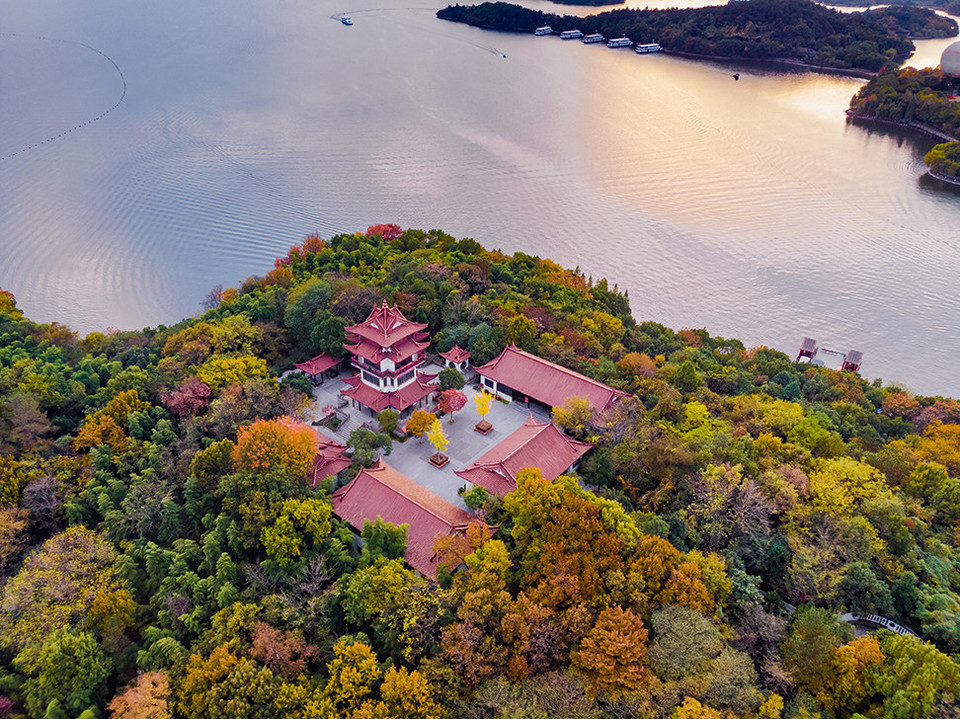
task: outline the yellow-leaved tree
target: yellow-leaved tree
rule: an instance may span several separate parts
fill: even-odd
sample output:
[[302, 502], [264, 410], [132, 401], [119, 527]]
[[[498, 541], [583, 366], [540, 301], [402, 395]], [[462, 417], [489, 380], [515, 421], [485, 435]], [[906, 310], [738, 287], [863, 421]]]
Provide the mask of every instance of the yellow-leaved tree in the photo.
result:
[[589, 427], [595, 413], [588, 398], [574, 395], [567, 398], [562, 406], [552, 408], [552, 416], [555, 423], [574, 436], [581, 437], [585, 435]]
[[240, 384], [257, 377], [269, 377], [269, 371], [265, 360], [251, 355], [230, 356], [212, 355], [197, 371], [196, 376], [215, 391], [234, 384]]
[[475, 404], [478, 414], [482, 421], [486, 421], [486, 417], [490, 410], [493, 395], [484, 390], [481, 391], [474, 394], [472, 398]]
[[449, 441], [444, 434], [442, 426], [439, 420], [435, 419], [427, 432], [427, 438], [435, 449], [437, 454], [441, 453], [449, 446]]
[[425, 434], [437, 420], [437, 416], [432, 413], [422, 410], [415, 410], [406, 425], [406, 430], [411, 434], [419, 439], [421, 444]]

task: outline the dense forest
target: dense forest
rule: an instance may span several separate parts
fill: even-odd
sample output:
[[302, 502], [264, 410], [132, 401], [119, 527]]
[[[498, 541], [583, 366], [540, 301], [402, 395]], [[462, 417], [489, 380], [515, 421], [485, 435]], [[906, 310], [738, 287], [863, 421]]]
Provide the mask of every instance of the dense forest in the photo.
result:
[[[618, 719], [958, 717], [960, 687], [960, 402], [796, 362], [776, 350], [635, 319], [625, 292], [539, 257], [488, 250], [472, 240], [387, 225], [325, 240], [310, 236], [263, 275], [211, 296], [205, 314], [171, 327], [78, 336], [60, 324], [36, 324], [23, 316], [10, 293], [0, 292], [0, 716], [151, 718]], [[544, 481], [535, 467], [521, 473], [515, 493], [475, 504], [495, 533], [478, 523], [460, 538], [436, 545], [447, 568], [432, 582], [403, 565], [406, 529], [378, 522], [364, 527], [362, 546], [331, 510], [331, 479], [312, 489], [306, 477], [313, 458], [312, 428], [299, 419], [312, 391], [304, 377], [279, 373], [320, 350], [343, 353], [344, 330], [385, 299], [428, 328], [434, 351], [460, 344], [482, 363], [512, 343], [630, 393], [601, 425], [577, 420], [574, 405], [554, 411], [560, 426], [594, 445], [578, 476]], [[918, 634], [854, 633], [844, 613], [883, 614]], [[643, 297], [631, 298], [642, 317]]]
[[933, 69], [918, 70], [910, 67], [901, 69], [893, 68], [879, 74], [864, 85], [851, 101], [851, 111], [858, 115], [904, 124], [921, 123], [955, 137], [960, 137], [960, 104], [952, 99], [960, 90], [960, 80]]
[[957, 23], [925, 9], [896, 7], [861, 13], [841, 13], [806, 0], [750, 0], [730, 2], [726, 5], [685, 9], [649, 10], [618, 9], [583, 18], [550, 14], [503, 2], [489, 2], [472, 6], [453, 5], [438, 11], [438, 17], [490, 29], [529, 32], [542, 25], [549, 25], [557, 29], [578, 28], [586, 33], [599, 33], [608, 38], [626, 36], [636, 42], [658, 42], [665, 50], [714, 57], [793, 61], [826, 68], [856, 69], [874, 72], [885, 66], [902, 62], [914, 49], [910, 36], [950, 37], [957, 34]]

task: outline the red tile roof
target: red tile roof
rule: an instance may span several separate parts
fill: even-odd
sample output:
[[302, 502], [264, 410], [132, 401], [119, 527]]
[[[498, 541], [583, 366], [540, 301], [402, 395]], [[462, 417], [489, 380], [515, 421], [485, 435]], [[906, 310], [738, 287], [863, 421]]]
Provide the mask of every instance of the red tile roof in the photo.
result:
[[313, 463], [311, 475], [311, 485], [315, 490], [320, 482], [329, 477], [336, 475], [351, 464], [352, 460], [344, 455], [347, 447], [336, 442], [317, 430], [316, 446], [317, 450]]
[[531, 416], [523, 425], [480, 458], [464, 469], [454, 473], [460, 477], [502, 498], [516, 489], [516, 474], [526, 467], [538, 467], [546, 480], [551, 481], [565, 472], [592, 448], [591, 444], [577, 441], [565, 436], [554, 424], [538, 422]]
[[345, 349], [353, 354], [364, 358], [378, 365], [384, 359], [393, 359], [397, 365], [415, 353], [423, 350], [429, 346], [429, 342], [421, 342], [412, 337], [403, 338], [392, 345], [389, 352], [375, 342], [361, 337], [356, 344], [345, 345]]
[[341, 391], [342, 394], [377, 412], [390, 408], [402, 411], [415, 404], [431, 393], [438, 390], [438, 385], [427, 384], [437, 376], [418, 372], [415, 380], [397, 391], [382, 391], [364, 383], [358, 375], [345, 378], [344, 382], [352, 387]]
[[467, 525], [477, 520], [466, 511], [453, 505], [388, 465], [381, 459], [372, 467], [363, 470], [349, 483], [332, 494], [334, 513], [360, 532], [365, 520], [373, 521], [378, 517], [395, 525], [408, 524], [406, 562], [414, 569], [431, 578], [436, 578], [437, 564], [433, 549], [434, 540], [437, 536], [465, 531]]
[[299, 370], [311, 375], [319, 374], [341, 363], [345, 358], [338, 358], [329, 356], [325, 352], [303, 363], [296, 363], [295, 367]]
[[[366, 320], [361, 323], [344, 328], [346, 333], [371, 340], [380, 347], [388, 347], [407, 337], [420, 334], [427, 329], [427, 325], [407, 320], [399, 309], [395, 307], [388, 307], [385, 300], [381, 306], [375, 306]], [[423, 339], [422, 336], [415, 339]]]
[[440, 352], [440, 358], [441, 357], [455, 364], [457, 364], [470, 359], [471, 353], [455, 344], [453, 348], [446, 352]]
[[587, 397], [600, 416], [607, 411], [617, 399], [629, 395], [609, 386], [510, 345], [496, 358], [481, 367], [475, 368], [478, 373], [547, 405], [552, 407], [563, 405], [566, 399], [572, 396]]

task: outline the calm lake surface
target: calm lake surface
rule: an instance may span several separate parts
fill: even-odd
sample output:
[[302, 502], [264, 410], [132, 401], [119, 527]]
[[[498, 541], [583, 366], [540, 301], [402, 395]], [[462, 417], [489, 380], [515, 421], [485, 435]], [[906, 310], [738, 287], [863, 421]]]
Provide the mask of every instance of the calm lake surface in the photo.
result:
[[[325, 236], [385, 221], [473, 237], [488, 247], [539, 254], [628, 288], [635, 316], [677, 327], [697, 327], [793, 353], [806, 334], [833, 348], [864, 350], [864, 375], [904, 382], [917, 392], [960, 395], [960, 292], [960, 194], [923, 180], [922, 155], [934, 142], [847, 124], [843, 111], [863, 80], [652, 56], [557, 40], [487, 32], [435, 19], [437, 4], [398, 1], [143, 0], [0, 0], [0, 286], [14, 292], [22, 309], [36, 321], [63, 321], [81, 332], [171, 323], [196, 312], [209, 289], [268, 271], [273, 258], [314, 230]], [[936, 64], [947, 41], [920, 42], [918, 65]], [[354, 26], [342, 26], [337, 13], [350, 13]]]

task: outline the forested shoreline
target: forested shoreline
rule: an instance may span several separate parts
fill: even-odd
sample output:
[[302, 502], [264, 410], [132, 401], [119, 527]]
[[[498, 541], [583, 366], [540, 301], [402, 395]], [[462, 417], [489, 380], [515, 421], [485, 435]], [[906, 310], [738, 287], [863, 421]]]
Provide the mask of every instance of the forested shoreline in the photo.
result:
[[925, 156], [925, 162], [933, 175], [955, 184], [960, 183], [960, 142], [951, 142], [937, 145]]
[[[79, 337], [63, 325], [31, 323], [0, 290], [0, 657], [0, 716], [156, 718], [300, 717], [369, 719], [672, 718], [950, 717], [960, 711], [960, 402], [793, 361], [779, 351], [636, 319], [625, 292], [546, 259], [485, 249], [472, 239], [383, 225], [325, 240], [309, 236], [264, 275], [212, 294], [205, 314], [170, 327]], [[320, 351], [343, 355], [344, 331], [385, 301], [428, 329], [432, 352], [464, 346], [479, 365], [511, 343], [629, 393], [598, 426], [555, 411], [562, 428], [593, 446], [577, 476], [544, 481], [535, 467], [523, 472], [507, 499], [473, 498], [479, 521], [463, 536], [436, 544], [446, 568], [433, 582], [403, 565], [406, 529], [379, 522], [363, 528], [363, 544], [332, 512], [330, 493], [357, 473], [361, 457], [337, 480], [310, 487], [314, 429], [300, 419], [313, 389], [303, 376], [279, 374]], [[917, 632], [917, 638], [883, 631], [855, 638], [841, 613], [882, 614]]]
[[[960, 138], [960, 103], [953, 99], [958, 89], [958, 78], [945, 75], [938, 69], [893, 68], [874, 77], [852, 98], [849, 112], [856, 117], [879, 120], [922, 131], [941, 138]], [[955, 184], [960, 176], [960, 140], [938, 144], [924, 158], [931, 175]]]
[[[897, 5], [901, 6], [922, 7], [942, 10], [952, 15], [960, 15], [960, 0], [898, 0]], [[833, 5], [853, 7], [870, 7], [876, 4], [868, 0], [832, 0], [829, 4]]]
[[875, 72], [888, 65], [902, 63], [914, 49], [910, 36], [950, 37], [957, 34], [956, 23], [929, 10], [911, 7], [886, 8], [860, 13], [841, 13], [805, 0], [751, 0], [701, 8], [656, 10], [613, 10], [582, 18], [546, 13], [503, 2], [489, 2], [471, 6], [451, 5], [437, 12], [439, 18], [489, 29], [532, 33], [537, 26], [548, 25], [557, 29], [577, 28], [586, 33], [599, 33], [607, 37], [628, 37], [636, 42], [657, 42], [667, 51], [714, 57], [761, 60], [788, 60], [814, 67]]
[[954, 137], [960, 138], [960, 103], [951, 99], [958, 86], [958, 79], [944, 74], [937, 69], [891, 68], [879, 74], [864, 85], [852, 99], [850, 109], [858, 115], [906, 124], [920, 122]]

